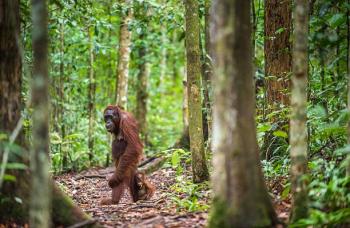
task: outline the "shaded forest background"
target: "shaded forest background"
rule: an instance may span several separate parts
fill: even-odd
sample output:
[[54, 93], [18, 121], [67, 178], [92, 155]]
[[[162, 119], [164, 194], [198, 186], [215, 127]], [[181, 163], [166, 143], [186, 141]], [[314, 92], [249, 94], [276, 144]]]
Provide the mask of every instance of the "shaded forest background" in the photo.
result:
[[[158, 1], [154, 0], [120, 1], [91, 1], [55, 0], [48, 3], [49, 60], [51, 109], [50, 124], [50, 147], [51, 169], [55, 175], [68, 172], [78, 172], [93, 167], [103, 167], [111, 165], [110, 137], [106, 132], [103, 120], [103, 111], [107, 104], [115, 104], [117, 100], [118, 65], [122, 30], [123, 24], [130, 34], [130, 57], [128, 61], [128, 84], [126, 108], [140, 120], [141, 136], [145, 143], [145, 154], [149, 157], [162, 156], [168, 159], [164, 167], [173, 167], [178, 176], [185, 175], [191, 163], [188, 129], [188, 108], [186, 50], [185, 6], [181, 0]], [[349, 177], [344, 174], [349, 169], [349, 92], [350, 2], [341, 0], [310, 0], [309, 4], [308, 67], [307, 98], [308, 174], [307, 178], [310, 216], [299, 222], [299, 226], [339, 224], [349, 222], [350, 208]], [[273, 1], [253, 0], [251, 4], [252, 40], [256, 110], [257, 139], [260, 149], [260, 156], [265, 177], [277, 192], [279, 198], [290, 202], [292, 187], [289, 181], [291, 161], [290, 154], [290, 130], [291, 92], [293, 24], [292, 1]], [[210, 147], [212, 140], [212, 117], [213, 93], [211, 84], [212, 76], [212, 67], [208, 33], [209, 29], [208, 17], [210, 1], [199, 0], [201, 80], [203, 131], [206, 156], [209, 165], [213, 156]], [[31, 2], [23, 0], [20, 4], [21, 40], [23, 48], [22, 97], [25, 103], [29, 103], [31, 77], [33, 69], [32, 42]], [[205, 184], [182, 183], [180, 178], [176, 180], [178, 189], [189, 193], [186, 199], [175, 198], [177, 205], [190, 211], [208, 210], [208, 205], [203, 206], [197, 201], [204, 196], [193, 194], [197, 189], [209, 187]], [[33, 109], [29, 106], [22, 110], [25, 137], [30, 141], [32, 136], [32, 119]], [[24, 165], [10, 158], [6, 170], [27, 169]], [[7, 145], [7, 134], [0, 133], [1, 144]], [[4, 175], [4, 181], [14, 181], [13, 175]], [[20, 154], [21, 150], [15, 146], [13, 150]], [[133, 15], [125, 20], [133, 9]]]

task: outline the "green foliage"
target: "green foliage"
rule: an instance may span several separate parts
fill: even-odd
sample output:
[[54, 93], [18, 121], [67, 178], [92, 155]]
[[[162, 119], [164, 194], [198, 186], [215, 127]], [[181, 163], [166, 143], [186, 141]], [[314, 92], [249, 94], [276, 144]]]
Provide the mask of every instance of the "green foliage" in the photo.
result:
[[[138, 51], [141, 46], [145, 46], [148, 50], [147, 59], [150, 69], [150, 73], [148, 81], [148, 109], [147, 118], [149, 147], [145, 148], [147, 154], [151, 155], [155, 151], [164, 150], [172, 146], [182, 132], [182, 80], [184, 72], [184, 26], [182, 2], [177, 0], [167, 1], [161, 4], [157, 1], [134, 1], [134, 5], [126, 5], [119, 2], [108, 2], [87, 0], [76, 2], [68, 0], [51, 1], [49, 5], [50, 19], [49, 27], [50, 41], [50, 70], [51, 84], [50, 88], [51, 102], [51, 116], [50, 131], [52, 167], [55, 172], [68, 171], [78, 171], [93, 165], [102, 166], [106, 165], [110, 158], [109, 136], [105, 130], [102, 115], [103, 108], [115, 102], [116, 74], [120, 19], [122, 15], [132, 8], [135, 16], [129, 28], [132, 32], [132, 39], [129, 78], [129, 111], [134, 112], [136, 103], [136, 98], [138, 66]], [[93, 134], [94, 143], [93, 160], [90, 165], [88, 157], [87, 137], [88, 129], [89, 52], [88, 27], [93, 27], [92, 33], [93, 37], [92, 42], [95, 59], [93, 66], [96, 80], [94, 129]], [[30, 23], [30, 1], [21, 1], [22, 17], [26, 24], [22, 31], [25, 50], [25, 66], [31, 67], [32, 61]], [[30, 70], [26, 69], [24, 76], [23, 98], [28, 101], [29, 93]], [[165, 74], [160, 79], [162, 58], [165, 58]], [[30, 115], [27, 116], [26, 123], [30, 134]], [[147, 11], [146, 17], [139, 13], [145, 10]], [[166, 56], [161, 55], [165, 49]], [[143, 33], [143, 39], [138, 38]]]
[[[149, 65], [147, 129], [149, 145], [145, 148], [147, 155], [152, 155], [159, 151], [168, 158], [164, 167], [176, 170], [176, 182], [172, 187], [171, 199], [177, 204], [179, 210], [198, 211], [207, 210], [208, 206], [203, 200], [208, 195], [207, 184], [193, 184], [188, 173], [191, 161], [190, 152], [182, 150], [167, 150], [178, 138], [183, 130], [182, 117], [182, 81], [185, 73], [184, 24], [184, 11], [182, 1], [174, 0], [160, 2], [155, 0], [136, 0], [133, 5], [126, 5], [116, 1], [83, 1], [60, 0], [49, 2], [50, 20], [49, 30], [50, 38], [50, 88], [51, 102], [50, 143], [53, 172], [78, 171], [91, 166], [105, 166], [110, 158], [110, 138], [104, 128], [102, 113], [106, 105], [115, 103], [116, 72], [120, 17], [132, 8], [136, 15], [129, 28], [132, 32], [132, 38], [129, 80], [128, 108], [132, 113], [136, 108], [136, 100], [138, 65], [140, 61], [138, 50], [143, 46], [148, 50], [146, 58]], [[350, 7], [347, 1], [334, 0], [310, 1], [311, 10], [309, 28], [309, 73], [307, 123], [309, 139], [309, 176], [310, 217], [295, 223], [290, 227], [330, 227], [343, 223], [349, 223], [350, 211], [349, 178], [345, 176], [346, 157], [350, 155], [350, 147], [347, 143], [346, 130], [349, 119], [346, 102], [347, 98], [347, 14]], [[270, 76], [265, 77], [264, 66], [264, 0], [255, 0], [255, 54], [254, 58], [255, 70], [257, 106], [257, 133], [264, 173], [269, 181], [279, 181], [283, 188], [280, 193], [281, 197], [286, 200], [290, 197], [290, 184], [288, 180], [290, 166], [289, 149], [289, 107], [281, 106], [279, 110], [267, 114], [266, 97], [266, 82]], [[30, 99], [29, 86], [32, 62], [31, 39], [30, 0], [21, 1], [22, 33], [24, 49], [24, 71], [22, 96], [25, 102]], [[88, 128], [89, 54], [88, 27], [92, 27], [93, 38], [92, 42], [95, 59], [93, 66], [96, 78], [95, 113], [93, 136], [94, 142], [93, 159], [90, 164], [88, 150]], [[7, 135], [0, 133], [0, 152], [7, 146], [10, 150], [10, 159], [6, 167], [7, 171], [27, 169], [24, 165], [16, 162], [15, 157], [21, 155], [22, 150], [18, 145], [6, 143]], [[25, 132], [30, 140], [31, 119], [30, 121], [31, 108], [23, 110]], [[16, 181], [14, 176], [7, 172], [4, 177], [4, 181]], [[199, 14], [203, 16], [204, 6], [201, 0]], [[284, 32], [286, 28], [277, 28], [276, 35]], [[163, 76], [161, 62], [165, 59], [165, 72]], [[140, 13], [147, 10], [146, 17]]]
[[[9, 143], [7, 134], [3, 133], [0, 132], [0, 158], [2, 159], [0, 165], [0, 170], [4, 172], [2, 176], [0, 178], [4, 178], [1, 181], [2, 183], [7, 182], [15, 182], [16, 180], [16, 176], [12, 174], [14, 171], [23, 170], [27, 170], [28, 166], [18, 161], [22, 161], [21, 156], [25, 156], [26, 150], [24, 150], [22, 146], [18, 145], [15, 143]], [[4, 160], [5, 151], [9, 152], [8, 153], [8, 160], [4, 161], [7, 162], [3, 164]]]
[[169, 157], [163, 167], [166, 168], [171, 168], [177, 171], [176, 172], [175, 177], [176, 183], [169, 188], [171, 189], [170, 198], [176, 205], [178, 211], [184, 210], [193, 212], [196, 211], [206, 211], [209, 207], [208, 203], [203, 201], [208, 198], [209, 191], [208, 181], [200, 184], [194, 184], [191, 177], [190, 177], [188, 169], [191, 163], [191, 156], [190, 152], [180, 149], [176, 149], [172, 150], [162, 151], [163, 156]]
[[199, 184], [193, 184], [192, 179], [182, 175], [176, 177], [176, 183], [171, 188], [172, 192], [170, 199], [174, 201], [177, 206], [177, 210], [184, 210], [193, 212], [196, 211], [205, 211], [209, 209], [209, 205], [205, 202], [202, 201], [208, 193], [207, 191], [209, 187], [207, 182]]

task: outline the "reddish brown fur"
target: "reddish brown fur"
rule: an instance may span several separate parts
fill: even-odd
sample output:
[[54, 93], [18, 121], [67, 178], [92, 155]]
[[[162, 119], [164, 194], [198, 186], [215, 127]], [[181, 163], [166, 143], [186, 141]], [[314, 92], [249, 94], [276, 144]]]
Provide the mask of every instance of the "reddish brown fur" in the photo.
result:
[[155, 189], [154, 185], [152, 185], [150, 181], [148, 181], [145, 174], [140, 172], [138, 172], [135, 176], [134, 181], [135, 179], [135, 184], [131, 185], [134, 187], [136, 187], [139, 189], [135, 190], [139, 193], [137, 195], [139, 200], [140, 199], [143, 200], [148, 199], [152, 197], [155, 191]]
[[115, 173], [109, 178], [108, 183], [112, 190], [112, 199], [105, 199], [100, 203], [105, 204], [118, 203], [123, 193], [126, 186], [128, 186], [134, 202], [140, 199], [149, 199], [154, 194], [155, 188], [146, 178], [144, 174], [137, 171], [137, 167], [142, 155], [143, 145], [139, 136], [139, 132], [136, 119], [129, 113], [117, 106], [108, 105], [104, 112], [105, 114], [107, 110], [112, 110], [119, 115], [119, 121], [117, 122], [113, 120], [113, 122], [116, 127], [115, 131], [113, 132], [114, 138], [112, 145], [112, 151], [115, 167]]

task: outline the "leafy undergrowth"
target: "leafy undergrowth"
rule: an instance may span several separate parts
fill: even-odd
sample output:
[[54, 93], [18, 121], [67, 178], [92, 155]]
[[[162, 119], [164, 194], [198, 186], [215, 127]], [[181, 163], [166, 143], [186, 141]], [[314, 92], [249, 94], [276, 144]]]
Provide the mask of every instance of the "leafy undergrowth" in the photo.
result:
[[[114, 227], [118, 226], [133, 227], [202, 227], [206, 226], [211, 196], [208, 184], [206, 183], [200, 185], [192, 184], [189, 172], [183, 172], [182, 175], [177, 175], [175, 170], [169, 167], [158, 170], [149, 176], [150, 180], [158, 188], [151, 200], [134, 203], [133, 204], [127, 190], [118, 205], [101, 206], [99, 203], [101, 198], [110, 196], [111, 192], [107, 184], [105, 176], [109, 175], [113, 170], [112, 168], [100, 169], [91, 169], [78, 174], [63, 174], [55, 178], [65, 192], [72, 197], [75, 203], [105, 227]], [[290, 204], [288, 199], [282, 200], [279, 196], [282, 188], [275, 182], [267, 185], [273, 188], [272, 193], [276, 209], [280, 219], [285, 220], [289, 212]]]

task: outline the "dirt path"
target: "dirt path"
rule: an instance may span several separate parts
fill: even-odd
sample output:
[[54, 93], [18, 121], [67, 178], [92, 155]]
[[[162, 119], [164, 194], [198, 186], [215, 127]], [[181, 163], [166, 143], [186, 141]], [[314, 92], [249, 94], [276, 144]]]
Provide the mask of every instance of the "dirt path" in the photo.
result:
[[136, 203], [132, 203], [129, 192], [125, 192], [120, 203], [117, 205], [103, 206], [99, 205], [100, 199], [104, 197], [110, 197], [111, 191], [108, 186], [105, 178], [106, 174], [110, 173], [111, 168], [105, 169], [91, 169], [85, 172], [77, 174], [64, 174], [55, 178], [57, 182], [61, 185], [66, 193], [73, 198], [76, 204], [106, 227], [204, 227], [207, 219], [207, 212], [196, 212], [178, 211], [175, 202], [170, 198], [173, 193], [171, 187], [175, 182], [175, 171], [168, 169], [161, 169], [153, 173], [150, 177], [151, 182], [155, 185], [157, 189], [155, 194], [150, 201], [140, 201]]
[[[174, 190], [176, 183], [176, 172], [170, 168], [163, 168], [153, 173], [149, 178], [157, 189], [155, 194], [151, 200], [133, 203], [127, 191], [123, 195], [121, 202], [117, 205], [101, 206], [99, 203], [102, 198], [106, 197], [110, 197], [111, 191], [107, 184], [106, 176], [114, 171], [111, 167], [103, 169], [91, 169], [78, 174], [64, 174], [55, 178], [67, 194], [72, 197], [76, 204], [100, 223], [106, 227], [205, 227], [208, 215], [207, 210], [202, 210], [202, 212], [190, 212], [177, 206], [174, 198], [179, 199], [184, 199], [188, 198], [188, 194]], [[283, 179], [276, 179], [267, 183], [273, 198], [274, 204], [279, 218], [284, 221], [287, 219], [290, 208], [290, 200], [286, 199], [282, 200], [280, 196], [283, 189]], [[197, 205], [201, 205], [205, 206], [210, 204], [210, 192], [207, 188], [203, 190], [193, 190], [200, 196]], [[185, 183], [186, 179], [184, 179], [179, 181]]]

